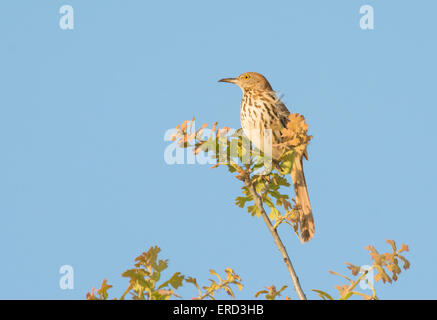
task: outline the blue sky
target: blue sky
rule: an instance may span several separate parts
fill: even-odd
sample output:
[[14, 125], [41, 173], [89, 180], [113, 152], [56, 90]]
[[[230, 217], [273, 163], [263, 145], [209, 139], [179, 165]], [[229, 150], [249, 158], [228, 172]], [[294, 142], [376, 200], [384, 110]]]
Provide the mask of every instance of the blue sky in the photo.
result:
[[[347, 273], [344, 261], [359, 265], [371, 263], [364, 246], [372, 244], [382, 251], [387, 249], [386, 238], [410, 245], [411, 269], [401, 275], [397, 284], [376, 286], [380, 299], [436, 298], [432, 267], [437, 261], [435, 230], [436, 160], [435, 140], [436, 96], [436, 3], [429, 1], [289, 1], [102, 1], [1, 1], [0, 5], [0, 87], [0, 248], [2, 257], [0, 271], [0, 298], [51, 299], [81, 299], [105, 278], [116, 287], [111, 293], [119, 297], [127, 283], [119, 274], [131, 266], [135, 257], [153, 244], [162, 247], [162, 257], [170, 259], [169, 273], [179, 271], [206, 285], [210, 267], [220, 272], [230, 266], [242, 277], [245, 288], [236, 298], [249, 299], [264, 286], [290, 284], [288, 273], [263, 222], [233, 205], [242, 185], [222, 168], [213, 170], [201, 165], [167, 165], [164, 161], [164, 132], [194, 115], [198, 121], [239, 128], [240, 89], [217, 83], [218, 79], [250, 71], [262, 72], [283, 95], [289, 110], [304, 114], [314, 137], [309, 148], [310, 161], [304, 165], [316, 222], [316, 238], [302, 246], [288, 228], [279, 229], [308, 298], [317, 298], [310, 289], [321, 289], [337, 294], [333, 286], [343, 282], [327, 272], [331, 270]], [[375, 9], [375, 30], [361, 31], [359, 8], [368, 3]], [[59, 8], [65, 4], [73, 5], [75, 16], [74, 30], [59, 29]], [[74, 269], [74, 290], [59, 289], [59, 267], [70, 264]], [[180, 294], [190, 299], [196, 292], [188, 286]], [[290, 288], [286, 295], [297, 297]]]

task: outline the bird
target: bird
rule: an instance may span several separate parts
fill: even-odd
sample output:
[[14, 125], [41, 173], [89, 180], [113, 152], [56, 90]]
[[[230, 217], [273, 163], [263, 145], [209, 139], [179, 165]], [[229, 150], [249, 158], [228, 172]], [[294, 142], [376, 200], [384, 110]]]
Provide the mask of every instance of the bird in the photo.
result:
[[[289, 120], [290, 112], [277, 95], [268, 81], [262, 74], [255, 72], [246, 72], [235, 78], [225, 78], [218, 81], [235, 84], [241, 88], [243, 94], [240, 107], [240, 120], [243, 131], [246, 137], [259, 149], [264, 152], [269, 151], [271, 157], [275, 160], [279, 160], [283, 152], [283, 148], [278, 146], [283, 139], [277, 125], [279, 122], [280, 127], [285, 128]], [[299, 213], [298, 221], [300, 228], [300, 239], [302, 243], [306, 243], [313, 238], [315, 231], [315, 225], [307, 186], [303, 169], [303, 157], [307, 158], [306, 149], [303, 154], [299, 154], [294, 158], [291, 173], [295, 194], [296, 208]], [[265, 147], [264, 137], [268, 134], [267, 130], [271, 130], [272, 142], [269, 148]]]

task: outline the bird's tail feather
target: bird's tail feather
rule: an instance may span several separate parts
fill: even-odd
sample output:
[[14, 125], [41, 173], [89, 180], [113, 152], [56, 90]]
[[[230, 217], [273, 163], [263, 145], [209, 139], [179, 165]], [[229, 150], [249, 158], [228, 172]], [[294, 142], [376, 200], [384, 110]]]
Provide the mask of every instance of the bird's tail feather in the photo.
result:
[[299, 208], [299, 212], [300, 238], [302, 243], [308, 242], [314, 236], [315, 230], [315, 226], [307, 187], [304, 174], [302, 160], [301, 156], [294, 157], [295, 158], [291, 174], [291, 177], [294, 185], [296, 200], [297, 207]]

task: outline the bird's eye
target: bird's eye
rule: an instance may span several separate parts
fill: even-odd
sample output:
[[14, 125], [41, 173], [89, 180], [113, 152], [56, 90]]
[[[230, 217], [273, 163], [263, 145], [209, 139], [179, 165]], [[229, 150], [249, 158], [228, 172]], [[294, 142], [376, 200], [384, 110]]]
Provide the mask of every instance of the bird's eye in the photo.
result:
[[244, 78], [246, 79], [246, 80], [250, 78], [250, 76], [246, 74]]

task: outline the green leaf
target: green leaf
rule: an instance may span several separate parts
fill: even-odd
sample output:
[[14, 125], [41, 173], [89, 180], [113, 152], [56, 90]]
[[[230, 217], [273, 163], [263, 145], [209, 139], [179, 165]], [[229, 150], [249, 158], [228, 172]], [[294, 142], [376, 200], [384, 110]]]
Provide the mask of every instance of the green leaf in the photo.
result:
[[220, 280], [218, 281], [222, 281], [221, 277], [220, 277], [216, 271], [212, 269], [210, 269], [210, 274], [214, 275]]
[[244, 197], [237, 197], [235, 201], [236, 205], [241, 208], [245, 208], [243, 207], [245, 206], [247, 202], [252, 200], [252, 197], [248, 196]]
[[269, 215], [270, 220], [274, 221], [280, 218], [281, 216], [280, 212], [274, 207], [272, 207]]
[[320, 290], [317, 290], [313, 289], [312, 291], [316, 292], [323, 300], [329, 299], [327, 300], [335, 300], [332, 297], [332, 296], [325, 292]]
[[106, 279], [104, 279], [102, 283], [101, 287], [98, 291], [99, 295], [105, 300], [108, 299], [108, 289], [112, 288], [113, 286], [108, 284]]
[[248, 206], [247, 209], [249, 213], [251, 213], [252, 216], [255, 216], [255, 214], [258, 218], [260, 215], [260, 211], [257, 206], [253, 205], [252, 206]]
[[176, 272], [170, 279], [161, 284], [158, 288], [159, 289], [165, 288], [166, 287], [170, 285], [175, 289], [176, 289], [183, 285], [182, 284], [185, 277], [178, 272]]
[[227, 165], [229, 172], [233, 173], [237, 171], [234, 165], [230, 164]]
[[260, 291], [259, 291], [255, 293], [255, 297], [257, 297], [262, 294], [266, 294], [270, 293], [266, 290], [262, 290]]
[[284, 154], [284, 155], [281, 159], [282, 161], [280, 165], [281, 171], [279, 172], [283, 175], [287, 175], [291, 173], [293, 164], [294, 163], [295, 153], [293, 150], [291, 150]]

